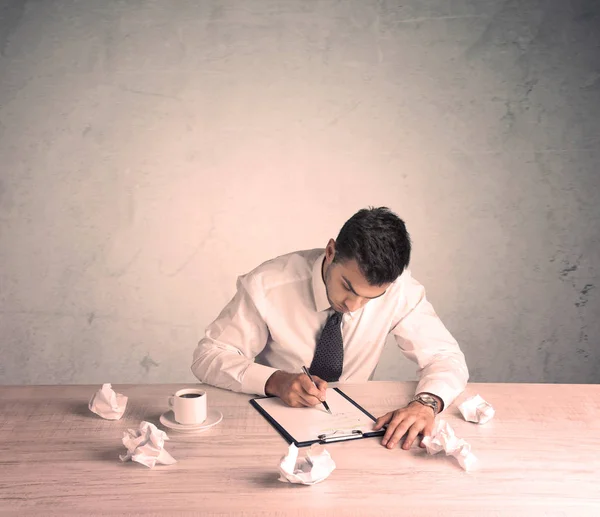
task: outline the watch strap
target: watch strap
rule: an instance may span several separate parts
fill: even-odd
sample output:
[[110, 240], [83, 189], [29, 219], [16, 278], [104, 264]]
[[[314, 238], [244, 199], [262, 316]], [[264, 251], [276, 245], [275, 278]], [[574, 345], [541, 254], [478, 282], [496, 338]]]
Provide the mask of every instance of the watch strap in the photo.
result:
[[424, 394], [418, 394], [412, 398], [409, 404], [413, 402], [418, 402], [424, 406], [431, 407], [433, 411], [435, 417], [439, 413], [439, 409], [438, 403], [436, 399], [426, 394], [427, 397], [432, 399], [430, 400], [432, 401], [426, 400], [420, 395]]

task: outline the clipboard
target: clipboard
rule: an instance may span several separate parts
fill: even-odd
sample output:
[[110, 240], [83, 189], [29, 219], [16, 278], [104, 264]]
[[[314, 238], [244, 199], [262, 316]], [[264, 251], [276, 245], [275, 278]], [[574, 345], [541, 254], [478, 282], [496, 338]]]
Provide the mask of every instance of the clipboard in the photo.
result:
[[273, 426], [289, 444], [293, 443], [298, 447], [305, 447], [316, 443], [325, 444], [385, 435], [385, 428], [378, 431], [371, 430], [376, 419], [360, 405], [346, 394], [339, 388], [327, 388], [327, 401], [334, 416], [327, 413], [321, 405], [310, 408], [293, 408], [286, 406], [278, 397], [260, 397], [249, 400], [250, 404]]

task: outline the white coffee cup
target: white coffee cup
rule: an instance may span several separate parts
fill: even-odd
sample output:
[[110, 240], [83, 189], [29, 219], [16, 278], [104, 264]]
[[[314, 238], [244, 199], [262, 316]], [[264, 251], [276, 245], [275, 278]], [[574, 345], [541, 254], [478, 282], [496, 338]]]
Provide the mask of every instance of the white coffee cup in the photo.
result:
[[173, 396], [169, 397], [168, 403], [174, 414], [175, 419], [178, 423], [186, 425], [193, 424], [201, 424], [207, 419], [207, 394], [204, 390], [193, 388], [178, 390]]

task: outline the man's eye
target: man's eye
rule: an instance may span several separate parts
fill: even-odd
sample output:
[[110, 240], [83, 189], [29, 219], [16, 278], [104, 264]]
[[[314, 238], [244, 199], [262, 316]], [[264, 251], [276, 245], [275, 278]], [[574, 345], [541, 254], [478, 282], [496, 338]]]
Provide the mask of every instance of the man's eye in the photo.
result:
[[347, 285], [343, 284], [344, 289], [348, 291], [350, 291], [350, 289]]

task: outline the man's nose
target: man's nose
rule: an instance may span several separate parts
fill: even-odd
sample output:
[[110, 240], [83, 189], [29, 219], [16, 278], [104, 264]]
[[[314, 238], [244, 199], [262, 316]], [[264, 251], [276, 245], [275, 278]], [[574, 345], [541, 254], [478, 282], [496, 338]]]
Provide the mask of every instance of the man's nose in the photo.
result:
[[351, 313], [357, 310], [361, 307], [362, 303], [362, 298], [358, 297], [355, 297], [351, 299], [347, 299], [345, 302], [345, 305]]

